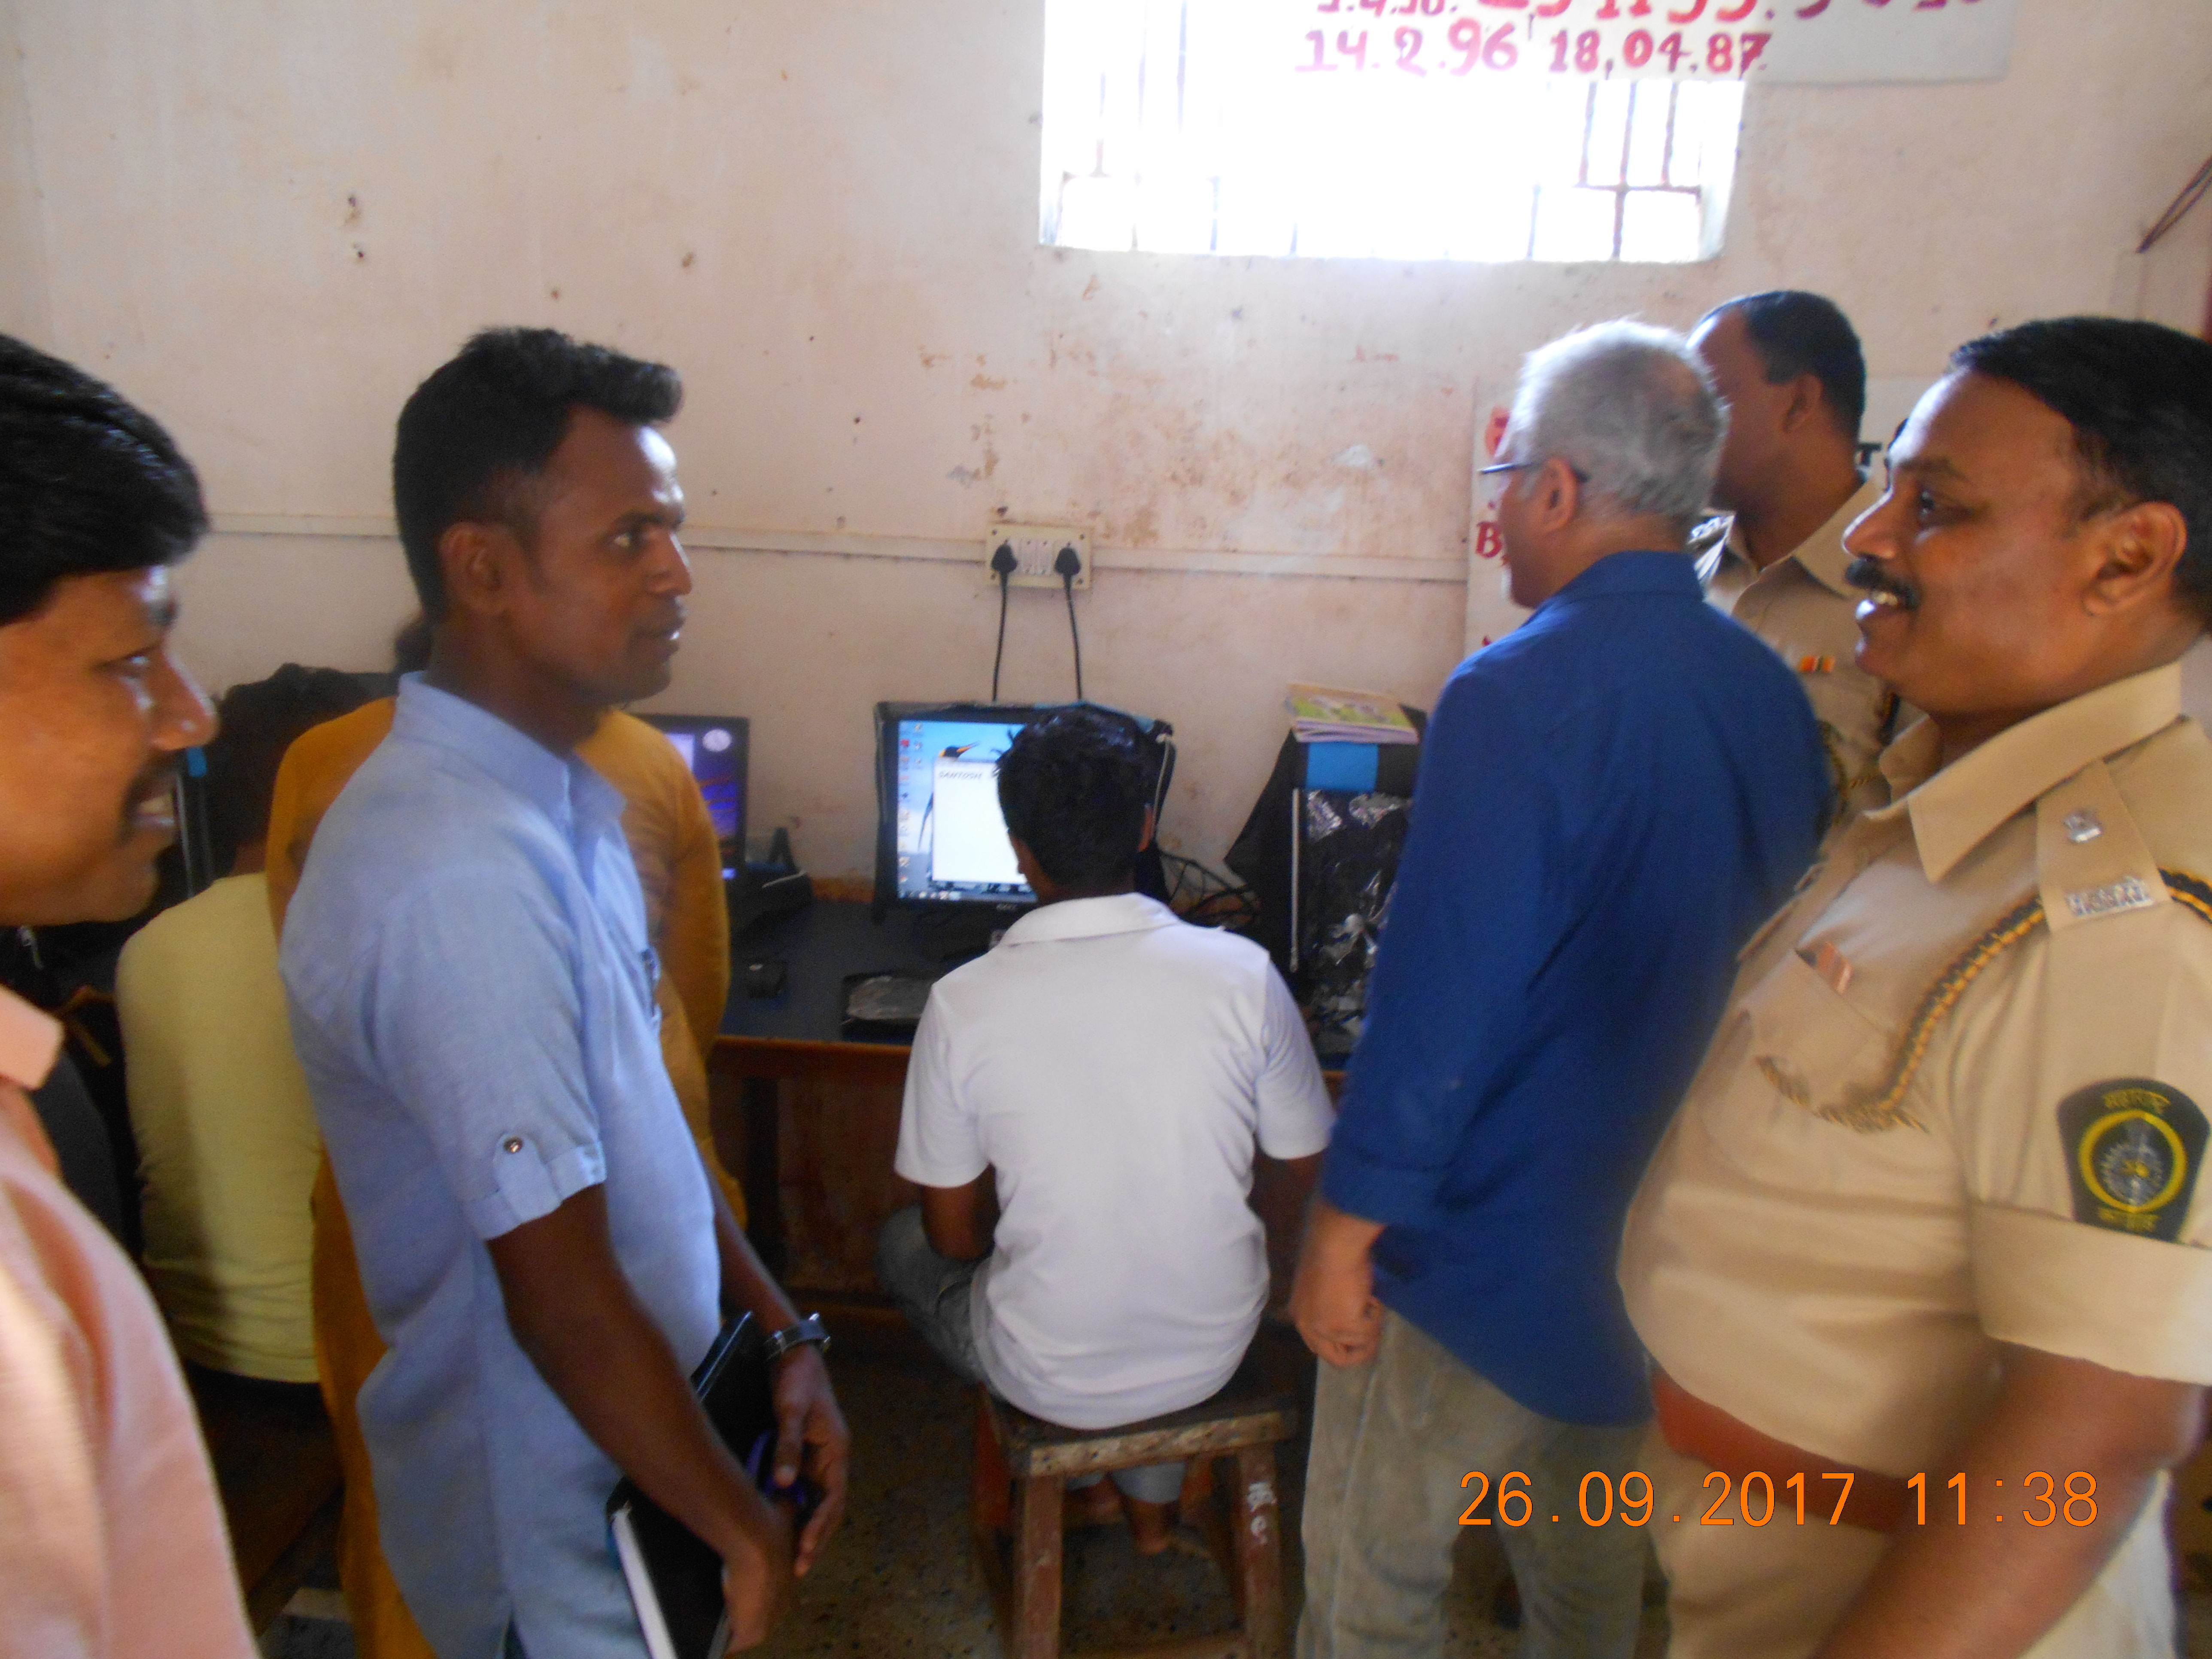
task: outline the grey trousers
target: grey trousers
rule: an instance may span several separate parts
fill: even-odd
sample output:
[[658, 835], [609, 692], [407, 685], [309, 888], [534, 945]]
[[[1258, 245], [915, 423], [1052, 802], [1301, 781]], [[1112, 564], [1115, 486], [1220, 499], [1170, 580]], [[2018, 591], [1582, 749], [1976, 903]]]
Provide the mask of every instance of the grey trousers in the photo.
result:
[[[919, 1206], [896, 1211], [887, 1220], [879, 1237], [877, 1261], [879, 1278], [905, 1316], [945, 1363], [965, 1381], [988, 1386], [972, 1328], [972, 1291], [980, 1261], [958, 1261], [939, 1255], [929, 1244]], [[1183, 1480], [1183, 1464], [1179, 1462], [1111, 1472], [1115, 1486], [1130, 1498], [1153, 1504], [1172, 1503], [1179, 1495]], [[1099, 1476], [1072, 1478], [1066, 1484], [1076, 1490], [1096, 1484]]]
[[[1645, 1532], [1623, 1524], [1617, 1503], [1607, 1525], [1588, 1527], [1577, 1505], [1583, 1475], [1604, 1471], [1618, 1493], [1621, 1477], [1634, 1466], [1644, 1429], [1582, 1426], [1547, 1419], [1515, 1402], [1410, 1322], [1387, 1313], [1377, 1357], [1362, 1367], [1320, 1367], [1304, 1516], [1307, 1597], [1296, 1644], [1298, 1659], [1430, 1659], [1443, 1652], [1443, 1608], [1460, 1518], [1481, 1488], [1462, 1478], [1480, 1471], [1493, 1502], [1484, 1507], [1514, 1572], [1522, 1606], [1522, 1659], [1630, 1659], [1638, 1637]], [[1524, 1474], [1532, 1505], [1525, 1525], [1504, 1524], [1496, 1502], [1501, 1480], [1514, 1470]], [[1603, 1513], [1599, 1488], [1592, 1483], [1591, 1510]], [[1505, 1508], [1509, 1517], [1521, 1513], [1517, 1496]]]

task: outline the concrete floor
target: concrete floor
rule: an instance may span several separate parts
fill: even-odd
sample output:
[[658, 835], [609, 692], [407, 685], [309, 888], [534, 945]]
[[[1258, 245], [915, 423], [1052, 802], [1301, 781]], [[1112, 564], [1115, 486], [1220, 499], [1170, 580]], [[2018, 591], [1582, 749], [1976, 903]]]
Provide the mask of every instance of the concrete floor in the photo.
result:
[[[970, 1543], [966, 1511], [973, 1396], [932, 1359], [894, 1342], [869, 1344], [836, 1360], [838, 1388], [855, 1432], [853, 1516], [831, 1552], [801, 1588], [797, 1607], [761, 1653], [773, 1659], [825, 1659], [829, 1656], [869, 1656], [871, 1659], [996, 1659], [1000, 1651], [988, 1593]], [[1234, 1616], [1226, 1586], [1193, 1536], [1185, 1550], [1152, 1559], [1138, 1556], [1124, 1528], [1079, 1531], [1067, 1540], [1063, 1644], [1067, 1652], [1228, 1628]], [[1449, 1659], [1510, 1659], [1518, 1638], [1492, 1623], [1487, 1612], [1505, 1563], [1495, 1543], [1469, 1528], [1448, 1610]], [[1282, 1449], [1280, 1475], [1289, 1607], [1300, 1605], [1303, 1565], [1296, 1540], [1304, 1490], [1304, 1448], [1302, 1442]], [[1659, 1659], [1665, 1644], [1663, 1613], [1650, 1613], [1638, 1659]]]
[[[969, 1393], [904, 1335], [846, 1341], [832, 1363], [856, 1444], [850, 1518], [769, 1644], [756, 1651], [766, 1659], [998, 1659], [1000, 1650], [988, 1597], [969, 1540], [967, 1489], [973, 1405]], [[1150, 1560], [1137, 1555], [1123, 1528], [1080, 1531], [1068, 1540], [1065, 1585], [1067, 1651], [1225, 1628], [1233, 1619], [1226, 1587], [1195, 1545]], [[1488, 1612], [1505, 1562], [1488, 1534], [1468, 1530], [1448, 1607], [1447, 1659], [1512, 1659], [1518, 1637], [1492, 1623]], [[265, 1659], [355, 1659], [350, 1628], [340, 1621], [288, 1614], [263, 1638]], [[1290, 1606], [1297, 1607], [1302, 1577], [1296, 1525], [1303, 1497], [1304, 1447], [1284, 1449], [1281, 1485]], [[2212, 1586], [2201, 1586], [2188, 1599], [2185, 1659], [2212, 1659]], [[1649, 1610], [1638, 1659], [1662, 1659], [1666, 1642], [1663, 1610]], [[328, 1613], [328, 1599], [310, 1598], [300, 1612]]]

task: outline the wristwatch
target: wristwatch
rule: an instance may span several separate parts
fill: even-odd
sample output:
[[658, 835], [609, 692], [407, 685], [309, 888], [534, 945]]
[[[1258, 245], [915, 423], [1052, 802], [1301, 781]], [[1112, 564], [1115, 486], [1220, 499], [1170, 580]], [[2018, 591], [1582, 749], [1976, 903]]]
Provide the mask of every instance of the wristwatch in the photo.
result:
[[766, 1360], [771, 1364], [798, 1346], [808, 1344], [817, 1345], [825, 1353], [832, 1340], [820, 1315], [817, 1312], [807, 1315], [791, 1325], [771, 1334], [765, 1340]]

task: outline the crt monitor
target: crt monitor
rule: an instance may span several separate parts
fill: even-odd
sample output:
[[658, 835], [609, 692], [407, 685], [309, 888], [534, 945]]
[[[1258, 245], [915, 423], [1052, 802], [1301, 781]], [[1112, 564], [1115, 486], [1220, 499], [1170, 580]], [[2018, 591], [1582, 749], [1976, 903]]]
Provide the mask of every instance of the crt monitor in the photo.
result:
[[640, 716], [662, 732], [683, 758], [701, 789], [723, 852], [726, 877], [732, 877], [744, 856], [750, 724], [744, 718], [651, 714]]
[[[878, 706], [878, 839], [874, 903], [878, 914], [893, 905], [1028, 906], [1036, 897], [1017, 866], [997, 797], [997, 763], [1019, 730], [1070, 705], [884, 703]], [[1136, 717], [1138, 725], [1160, 746], [1161, 778], [1155, 797], [1164, 793], [1171, 734], [1166, 724]]]

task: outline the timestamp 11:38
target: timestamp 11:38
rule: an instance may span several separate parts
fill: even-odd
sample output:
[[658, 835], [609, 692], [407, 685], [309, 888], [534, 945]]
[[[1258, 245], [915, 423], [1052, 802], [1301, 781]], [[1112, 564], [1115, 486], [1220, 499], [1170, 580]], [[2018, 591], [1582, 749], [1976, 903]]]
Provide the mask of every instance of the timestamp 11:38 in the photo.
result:
[[[1711, 1498], [1702, 1512], [1665, 1516], [1667, 1521], [1711, 1526], [1765, 1526], [1778, 1520], [1794, 1524], [1841, 1524], [1858, 1475], [1855, 1471], [1796, 1472], [1778, 1480], [1765, 1471], [1747, 1470], [1739, 1477], [1715, 1469], [1701, 1483]], [[1652, 1481], [1643, 1471], [1630, 1470], [1617, 1483], [1603, 1470], [1583, 1475], [1573, 1510], [1549, 1514], [1551, 1523], [1576, 1520], [1593, 1528], [1613, 1522], [1637, 1528], [1653, 1521], [1657, 1505]], [[2027, 1496], [2016, 1517], [2036, 1528], [2060, 1522], [2087, 1527], [2097, 1519], [2096, 1479], [2086, 1471], [2070, 1472], [2063, 1480], [2041, 1470], [2031, 1472], [2018, 1486]], [[1491, 1507], [1496, 1523], [1519, 1528], [1539, 1520], [1539, 1508], [1528, 1475], [1513, 1470], [1498, 1479]], [[1953, 1520], [1963, 1527], [1971, 1518], [1967, 1476], [1960, 1472], [1936, 1488], [1934, 1525]], [[1491, 1497], [1489, 1476], [1477, 1470], [1462, 1478], [1462, 1489], [1474, 1488], [1474, 1498], [1459, 1519], [1462, 1525], [1491, 1526], [1493, 1516], [1478, 1513]], [[1913, 1524], [1931, 1525], [1929, 1477], [1922, 1472], [1899, 1483], [1911, 1504]], [[2002, 1480], [1993, 1481], [1995, 1505], [2005, 1503]], [[1992, 1525], [2009, 1518], [2000, 1508], [1989, 1511]], [[1955, 1504], [1944, 1502], [1947, 1487]]]

